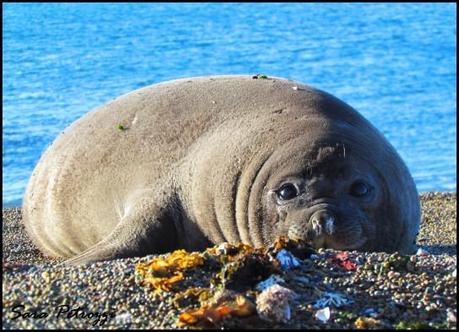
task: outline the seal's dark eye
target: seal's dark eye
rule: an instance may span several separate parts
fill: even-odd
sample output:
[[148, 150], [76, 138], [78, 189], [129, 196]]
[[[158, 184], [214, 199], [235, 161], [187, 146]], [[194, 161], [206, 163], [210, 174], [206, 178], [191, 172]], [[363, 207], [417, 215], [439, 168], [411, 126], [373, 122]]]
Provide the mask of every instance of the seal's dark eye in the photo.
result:
[[350, 190], [350, 194], [354, 196], [359, 197], [365, 196], [369, 192], [369, 188], [364, 182], [360, 181], [357, 181], [353, 183]]
[[283, 185], [282, 185], [277, 194], [280, 200], [288, 200], [292, 199], [298, 195], [296, 188], [293, 184], [288, 183]]

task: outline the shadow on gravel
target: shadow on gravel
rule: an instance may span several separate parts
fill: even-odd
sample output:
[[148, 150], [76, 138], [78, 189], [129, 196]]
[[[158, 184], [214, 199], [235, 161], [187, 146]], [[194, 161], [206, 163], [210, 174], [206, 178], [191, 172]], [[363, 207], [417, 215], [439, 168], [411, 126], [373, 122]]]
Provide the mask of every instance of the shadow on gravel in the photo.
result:
[[451, 255], [457, 255], [457, 246], [455, 245], [423, 245], [422, 248], [426, 250], [430, 253], [436, 255], [446, 254]]

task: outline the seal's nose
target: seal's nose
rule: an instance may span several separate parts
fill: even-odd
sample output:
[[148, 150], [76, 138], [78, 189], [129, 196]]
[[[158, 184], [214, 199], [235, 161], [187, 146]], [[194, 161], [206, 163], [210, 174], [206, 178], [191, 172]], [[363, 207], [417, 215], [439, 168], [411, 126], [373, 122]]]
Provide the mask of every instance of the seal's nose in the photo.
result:
[[321, 234], [324, 229], [326, 233], [330, 235], [335, 231], [335, 225], [336, 219], [335, 215], [331, 212], [327, 210], [318, 210], [320, 211], [316, 211], [310, 218], [309, 221], [311, 224], [313, 229], [317, 234], [317, 235]]

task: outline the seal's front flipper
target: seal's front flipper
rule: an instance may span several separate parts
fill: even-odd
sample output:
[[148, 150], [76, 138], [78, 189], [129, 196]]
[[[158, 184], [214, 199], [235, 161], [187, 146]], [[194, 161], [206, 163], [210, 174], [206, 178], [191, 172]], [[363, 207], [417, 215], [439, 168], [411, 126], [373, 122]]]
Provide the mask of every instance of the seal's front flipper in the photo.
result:
[[103, 260], [109, 260], [128, 257], [143, 256], [148, 254], [161, 253], [173, 250], [176, 246], [177, 242], [176, 232], [173, 219], [171, 221], [163, 211], [164, 209], [157, 207], [145, 208], [145, 204], [141, 205], [139, 204], [131, 210], [136, 212], [124, 217], [107, 237], [82, 253], [63, 262], [63, 264], [78, 265]]

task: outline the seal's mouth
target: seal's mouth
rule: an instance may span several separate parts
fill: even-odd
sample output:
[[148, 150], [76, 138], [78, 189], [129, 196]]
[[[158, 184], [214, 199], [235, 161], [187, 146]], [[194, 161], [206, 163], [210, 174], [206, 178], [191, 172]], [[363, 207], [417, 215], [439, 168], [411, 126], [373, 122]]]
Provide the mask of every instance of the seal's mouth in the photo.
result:
[[368, 222], [366, 215], [360, 211], [350, 211], [347, 213], [334, 208], [332, 209], [327, 207], [315, 210], [306, 221], [293, 223], [288, 230], [288, 236], [293, 239], [300, 239], [306, 242], [310, 245], [316, 248], [331, 248], [339, 250], [352, 250], [361, 248], [367, 243], [368, 239], [367, 232], [365, 226]]
[[356, 238], [356, 242], [350, 243], [344, 243], [340, 241], [336, 241], [335, 239], [328, 237], [324, 237], [312, 240], [306, 241], [309, 245], [315, 248], [329, 248], [339, 250], [353, 250], [358, 249], [364, 246], [369, 238], [364, 236], [357, 239]]

